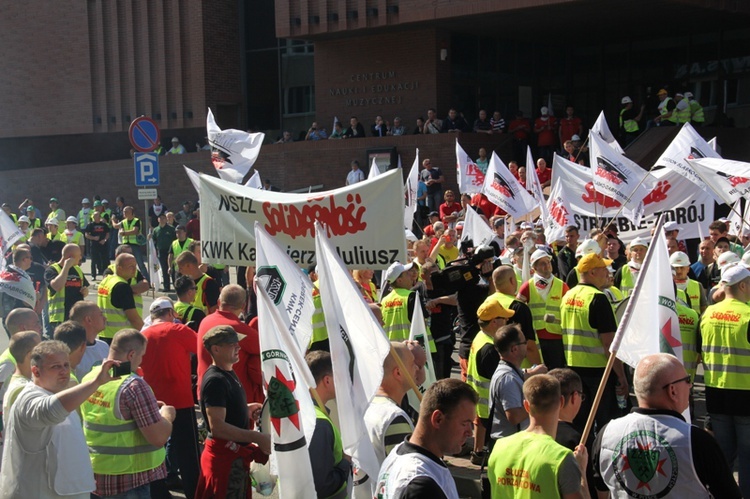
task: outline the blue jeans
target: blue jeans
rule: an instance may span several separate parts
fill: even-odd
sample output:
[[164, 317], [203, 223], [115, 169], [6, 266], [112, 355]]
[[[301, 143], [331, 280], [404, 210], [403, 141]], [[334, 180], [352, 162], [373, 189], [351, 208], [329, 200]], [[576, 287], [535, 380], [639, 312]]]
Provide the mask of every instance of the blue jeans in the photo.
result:
[[114, 495], [108, 496], [98, 496], [92, 493], [91, 496], [93, 498], [110, 499], [151, 499], [150, 487], [149, 483], [129, 490], [121, 494]]
[[145, 248], [137, 244], [129, 244], [132, 250], [137, 262], [138, 267], [141, 273], [146, 280], [150, 282], [150, 277], [147, 266], [144, 262], [144, 257], [143, 253]]
[[427, 201], [427, 205], [430, 212], [435, 211], [439, 211], [439, 207], [443, 202], [443, 193], [441, 189], [432, 193], [428, 193], [426, 201]]
[[739, 484], [743, 497], [750, 497], [750, 416], [736, 416], [720, 414], [711, 414], [712, 426], [716, 440], [729, 465], [730, 469], [734, 469], [735, 460], [738, 460], [738, 466]]

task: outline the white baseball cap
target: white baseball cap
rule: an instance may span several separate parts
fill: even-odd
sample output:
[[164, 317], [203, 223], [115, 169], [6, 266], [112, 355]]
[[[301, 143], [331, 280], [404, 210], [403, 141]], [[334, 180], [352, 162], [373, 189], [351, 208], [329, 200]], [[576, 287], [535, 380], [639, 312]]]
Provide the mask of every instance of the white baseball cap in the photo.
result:
[[628, 96], [622, 97], [621, 104], [626, 104], [631, 103], [633, 102], [631, 98]]
[[410, 270], [413, 266], [413, 262], [405, 265], [399, 262], [394, 262], [386, 271], [385, 277], [388, 282], [393, 283], [400, 277], [403, 272]]
[[726, 251], [720, 255], [716, 262], [719, 268], [723, 270], [726, 267], [734, 265], [741, 261], [740, 257], [731, 251]]
[[551, 260], [551, 255], [545, 251], [541, 249], [538, 249], [531, 255], [530, 260], [531, 267], [532, 266], [538, 261], [543, 258], [550, 258]]
[[681, 231], [684, 229], [676, 223], [678, 222], [672, 221], [668, 221], [670, 222], [666, 222], [663, 226], [663, 229], [665, 232], [676, 231], [674, 230]]
[[677, 251], [670, 256], [670, 265], [673, 267], [683, 267], [690, 266], [690, 261], [688, 255], [681, 251]]
[[170, 309], [174, 309], [173, 303], [170, 299], [165, 297], [161, 297], [153, 301], [148, 311], [151, 313], [161, 310]]
[[741, 265], [733, 265], [722, 270], [720, 283], [730, 286], [737, 284], [750, 276], [750, 270]]
[[586, 239], [577, 247], [576, 252], [576, 257], [580, 257], [584, 256], [588, 254], [594, 254], [601, 255], [601, 248], [599, 244], [595, 240], [591, 239]]

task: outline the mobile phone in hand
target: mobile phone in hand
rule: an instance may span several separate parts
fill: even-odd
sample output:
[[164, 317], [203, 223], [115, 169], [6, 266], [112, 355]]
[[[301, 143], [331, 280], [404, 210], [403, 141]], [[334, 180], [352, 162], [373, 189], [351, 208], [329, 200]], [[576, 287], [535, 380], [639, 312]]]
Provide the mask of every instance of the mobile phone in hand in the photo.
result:
[[119, 366], [118, 365], [114, 365], [111, 370], [112, 370], [112, 377], [128, 376], [132, 373], [131, 368], [131, 364], [130, 360], [125, 362], [121, 362]]

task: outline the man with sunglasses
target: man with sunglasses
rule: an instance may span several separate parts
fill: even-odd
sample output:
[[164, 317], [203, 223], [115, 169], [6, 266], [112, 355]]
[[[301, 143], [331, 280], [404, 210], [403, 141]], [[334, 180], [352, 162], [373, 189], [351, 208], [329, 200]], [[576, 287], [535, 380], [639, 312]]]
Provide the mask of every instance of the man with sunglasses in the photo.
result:
[[740, 498], [740, 492], [718, 444], [710, 434], [686, 422], [681, 415], [688, 407], [691, 379], [680, 361], [672, 355], [662, 353], [646, 356], [638, 363], [634, 375], [634, 388], [639, 407], [626, 416], [612, 421], [602, 429], [596, 439], [592, 455], [596, 488], [600, 491], [609, 491], [613, 497], [705, 497]]

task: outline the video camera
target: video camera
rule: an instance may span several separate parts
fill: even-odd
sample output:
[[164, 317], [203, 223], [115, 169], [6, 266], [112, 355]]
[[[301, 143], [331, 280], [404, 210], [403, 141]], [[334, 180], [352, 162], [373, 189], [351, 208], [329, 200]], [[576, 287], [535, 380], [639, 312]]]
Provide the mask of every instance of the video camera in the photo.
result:
[[[474, 249], [472, 240], [467, 240], [461, 242], [461, 250], [467, 257], [449, 262], [444, 269], [432, 275], [433, 288], [452, 294], [461, 291], [470, 286], [476, 285], [479, 281], [481, 273], [477, 266], [486, 260], [495, 256], [494, 250], [491, 246], [481, 245]], [[493, 266], [493, 269], [501, 263], [498, 259]]]

